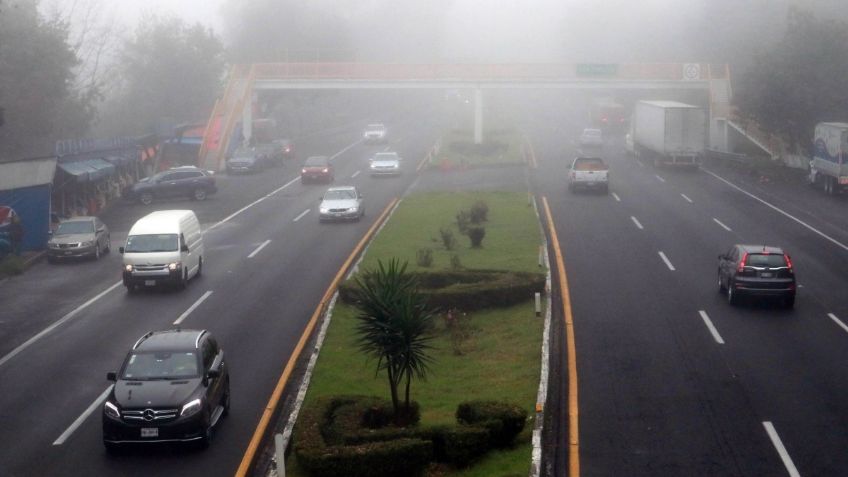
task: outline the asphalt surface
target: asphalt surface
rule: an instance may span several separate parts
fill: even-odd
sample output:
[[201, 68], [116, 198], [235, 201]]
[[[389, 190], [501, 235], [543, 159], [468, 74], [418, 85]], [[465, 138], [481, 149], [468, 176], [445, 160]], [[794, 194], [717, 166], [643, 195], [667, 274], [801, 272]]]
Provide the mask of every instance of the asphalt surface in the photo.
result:
[[[804, 185], [800, 174], [772, 177], [711, 163], [698, 172], [656, 169], [625, 155], [621, 138], [609, 138], [604, 152], [611, 168], [611, 194], [572, 194], [566, 191], [565, 172], [576, 153], [571, 141], [583, 126], [579, 118], [528, 118], [526, 126], [540, 166], [532, 175], [537, 192], [549, 199], [562, 248], [570, 288], [577, 347], [581, 475], [794, 475], [848, 475], [848, 404], [848, 385], [843, 368], [848, 356], [848, 329], [832, 318], [848, 323], [848, 295], [844, 291], [848, 261], [848, 220], [845, 197], [830, 198]], [[800, 286], [794, 310], [784, 310], [775, 304], [755, 299], [735, 308], [717, 291], [717, 256], [734, 243], [764, 243], [784, 247], [792, 257]], [[557, 450], [557, 475], [565, 475], [567, 426], [563, 425]]]
[[[0, 446], [0, 474], [6, 476], [61, 475], [231, 475], [238, 466], [263, 409], [280, 374], [323, 292], [361, 237], [390, 200], [401, 195], [415, 179], [415, 166], [431, 147], [439, 130], [431, 116], [386, 115], [391, 137], [388, 145], [371, 146], [360, 143], [361, 127], [369, 120], [311, 135], [297, 143], [298, 161], [254, 175], [219, 177], [220, 191], [205, 201], [161, 201], [148, 206], [121, 203], [101, 216], [110, 227], [114, 252], [97, 261], [36, 265], [23, 275], [0, 282], [0, 301], [4, 308], [0, 329], [0, 442], [15, 444]], [[169, 328], [181, 316], [183, 328], [209, 329], [224, 348], [230, 365], [233, 404], [230, 415], [223, 420], [209, 451], [197, 451], [185, 446], [142, 446], [117, 456], [107, 455], [101, 443], [101, 401], [110, 384], [104, 379], [108, 371], [116, 371], [132, 344], [148, 330]], [[155, 209], [193, 208], [203, 225], [206, 250], [203, 276], [190, 282], [186, 291], [151, 290], [129, 295], [120, 283], [121, 258], [117, 252], [134, 220]], [[317, 207], [326, 185], [301, 185], [298, 179], [300, 160], [318, 154], [333, 156], [337, 185], [357, 185], [365, 195], [366, 217], [358, 223], [318, 224]], [[367, 157], [389, 147], [408, 159], [402, 165], [405, 174], [398, 178], [371, 178], [367, 173]]]

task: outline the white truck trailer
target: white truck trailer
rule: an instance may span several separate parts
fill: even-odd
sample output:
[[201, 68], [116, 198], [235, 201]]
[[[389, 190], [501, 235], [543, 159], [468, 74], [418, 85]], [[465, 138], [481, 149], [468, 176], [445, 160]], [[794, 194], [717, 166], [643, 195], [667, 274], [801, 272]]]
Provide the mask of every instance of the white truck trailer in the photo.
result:
[[832, 195], [840, 192], [848, 187], [848, 123], [825, 122], [817, 124], [815, 128], [813, 157], [810, 162], [810, 172], [809, 179], [811, 184], [821, 186], [826, 194]]
[[635, 106], [631, 122], [633, 147], [636, 156], [651, 161], [657, 166], [664, 165], [685, 166], [697, 168], [700, 164], [706, 145], [707, 125], [705, 111], [699, 107], [673, 101], [638, 101]]

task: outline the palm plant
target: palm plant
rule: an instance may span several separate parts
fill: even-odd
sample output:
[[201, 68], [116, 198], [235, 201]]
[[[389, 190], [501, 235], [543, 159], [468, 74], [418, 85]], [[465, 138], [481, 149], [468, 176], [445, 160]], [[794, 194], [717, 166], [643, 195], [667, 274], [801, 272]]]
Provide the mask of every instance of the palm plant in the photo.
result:
[[[410, 403], [410, 387], [413, 379], [425, 380], [432, 360], [430, 353], [432, 348], [434, 312], [428, 307], [423, 296], [417, 292], [418, 281], [415, 275], [407, 272], [407, 263], [400, 264], [397, 259], [392, 259], [386, 266], [380, 260], [376, 269], [363, 272], [361, 278], [357, 276], [356, 305], [359, 311], [356, 330], [358, 348], [369, 357], [376, 358], [377, 364], [376, 375], [385, 370], [387, 374], [396, 423], [403, 423], [411, 412]], [[403, 410], [400, 406], [399, 387], [405, 384]]]

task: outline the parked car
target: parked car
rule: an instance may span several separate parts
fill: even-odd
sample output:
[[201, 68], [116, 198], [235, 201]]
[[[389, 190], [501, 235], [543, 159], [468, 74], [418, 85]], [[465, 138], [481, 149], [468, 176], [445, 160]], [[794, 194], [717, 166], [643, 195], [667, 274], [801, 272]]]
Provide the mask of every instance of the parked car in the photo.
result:
[[255, 147], [243, 147], [235, 150], [232, 156], [226, 162], [226, 169], [228, 174], [232, 174], [242, 172], [259, 172], [272, 165], [274, 161], [270, 156], [271, 151], [266, 148]]
[[195, 166], [182, 166], [172, 168], [141, 180], [132, 186], [128, 193], [129, 198], [136, 200], [145, 205], [151, 204], [154, 199], [161, 198], [188, 197], [194, 200], [205, 200], [209, 194], [214, 194], [217, 190], [216, 181], [212, 172], [203, 170]]
[[374, 123], [366, 126], [366, 127], [363, 133], [363, 137], [366, 143], [385, 143], [386, 141], [387, 130], [384, 124], [380, 123]]
[[743, 296], [757, 296], [774, 297], [782, 300], [783, 305], [787, 308], [792, 308], [795, 302], [796, 288], [796, 280], [793, 266], [790, 256], [780, 248], [766, 245], [751, 245], [735, 244], [726, 252], [718, 256], [718, 287], [720, 292], [725, 292], [728, 300], [731, 305], [737, 304]]
[[319, 217], [320, 221], [341, 220], [353, 220], [358, 221], [365, 215], [365, 211], [362, 194], [353, 186], [342, 186], [328, 189], [321, 200], [319, 208]]
[[98, 217], [83, 216], [61, 221], [56, 229], [51, 235], [47, 245], [47, 260], [52, 263], [62, 259], [79, 258], [91, 258], [96, 260], [100, 258], [102, 253], [108, 253], [111, 249], [110, 230]]
[[271, 142], [278, 147], [282, 156], [285, 160], [294, 159], [295, 155], [295, 149], [293, 141], [289, 139], [276, 139]]
[[582, 131], [582, 132], [579, 138], [579, 145], [582, 147], [588, 146], [591, 147], [599, 147], [603, 146], [603, 138], [601, 129], [587, 128]]
[[204, 330], [175, 329], [148, 332], [137, 341], [127, 355], [119, 371], [107, 373], [107, 380], [115, 382], [102, 408], [102, 438], [107, 451], [116, 451], [121, 445], [135, 443], [198, 442], [204, 447], [208, 446], [221, 417], [228, 415], [230, 404], [230, 377], [223, 350], [211, 333]]
[[372, 176], [385, 175], [401, 175], [400, 163], [402, 159], [396, 152], [380, 152], [371, 157], [369, 167], [370, 173]]
[[568, 173], [568, 189], [573, 192], [579, 189], [585, 189], [598, 190], [606, 194], [609, 190], [609, 169], [605, 162], [600, 157], [577, 157], [573, 161]]
[[306, 183], [310, 181], [320, 181], [329, 183], [334, 181], [334, 169], [327, 156], [310, 156], [304, 163], [301, 170], [301, 183]]

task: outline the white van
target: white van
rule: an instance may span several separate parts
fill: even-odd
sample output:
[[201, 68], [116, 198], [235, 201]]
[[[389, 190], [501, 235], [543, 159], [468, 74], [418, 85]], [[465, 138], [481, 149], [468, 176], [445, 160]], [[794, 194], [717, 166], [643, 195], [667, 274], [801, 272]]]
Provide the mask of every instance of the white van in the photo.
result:
[[182, 289], [192, 277], [201, 275], [204, 256], [204, 246], [199, 221], [192, 210], [166, 210], [153, 212], [138, 220], [130, 230], [125, 246], [118, 249], [123, 256], [123, 283], [131, 293], [138, 287], [152, 287], [162, 285], [172, 285]]

